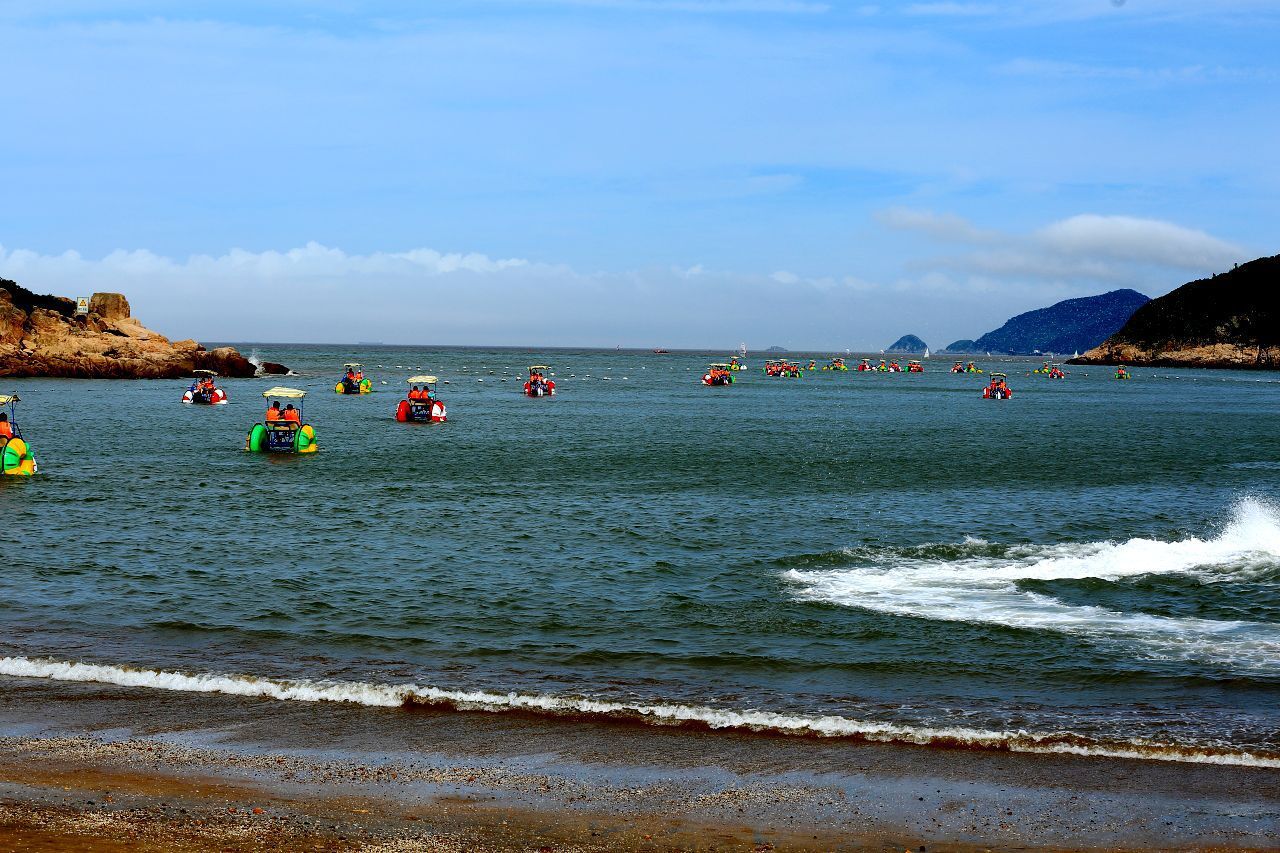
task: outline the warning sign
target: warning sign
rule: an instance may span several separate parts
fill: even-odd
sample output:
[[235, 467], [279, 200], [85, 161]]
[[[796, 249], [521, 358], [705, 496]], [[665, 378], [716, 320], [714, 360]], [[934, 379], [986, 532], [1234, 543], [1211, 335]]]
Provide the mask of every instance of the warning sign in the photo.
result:
[[78, 297], [76, 301], [77, 304], [76, 313], [82, 315], [89, 313], [89, 303], [90, 301], [88, 297]]

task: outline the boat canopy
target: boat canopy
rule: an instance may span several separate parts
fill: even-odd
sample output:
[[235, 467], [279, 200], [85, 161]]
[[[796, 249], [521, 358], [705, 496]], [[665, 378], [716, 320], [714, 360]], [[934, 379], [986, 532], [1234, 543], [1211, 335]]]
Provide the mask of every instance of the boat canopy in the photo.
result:
[[11, 395], [0, 395], [0, 405], [8, 405], [8, 404], [20, 401], [20, 397], [15, 394]]
[[279, 398], [298, 399], [304, 397], [307, 392], [303, 390], [277, 386], [263, 392], [263, 398]]
[[363, 365], [360, 363], [344, 363], [343, 367], [350, 369], [361, 367]]
[[922, 362], [918, 360], [911, 360], [907, 363], [910, 364], [921, 364]]
[[529, 369], [532, 372], [538, 372], [550, 370], [550, 366], [546, 365], [531, 365]]
[[433, 375], [419, 375], [409, 377], [406, 381], [410, 384], [417, 384], [421, 383], [430, 384], [434, 384], [438, 382], [438, 377]]
[[708, 366], [712, 369], [727, 369], [731, 365], [724, 363], [715, 363]]
[[197, 376], [214, 377], [218, 376], [218, 372], [205, 369], [196, 369], [192, 371], [193, 375]]
[[989, 375], [993, 378], [1007, 378], [1007, 374], [1003, 373], [996, 372]]

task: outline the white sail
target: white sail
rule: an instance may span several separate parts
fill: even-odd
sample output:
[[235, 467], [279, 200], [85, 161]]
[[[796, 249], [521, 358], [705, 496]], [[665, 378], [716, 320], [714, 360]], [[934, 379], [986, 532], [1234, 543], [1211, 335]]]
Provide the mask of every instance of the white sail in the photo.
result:
[[928, 347], [926, 345], [926, 349], [924, 350], [923, 357], [925, 359], [929, 359], [930, 357], [930, 351]]

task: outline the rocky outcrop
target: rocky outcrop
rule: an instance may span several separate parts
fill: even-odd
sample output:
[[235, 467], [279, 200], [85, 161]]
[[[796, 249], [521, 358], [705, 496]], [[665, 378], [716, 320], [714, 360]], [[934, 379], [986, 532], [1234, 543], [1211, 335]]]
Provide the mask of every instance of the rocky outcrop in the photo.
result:
[[1138, 309], [1121, 329], [1097, 347], [1070, 362], [1076, 364], [1111, 364], [1256, 369], [1280, 369], [1280, 255], [1254, 260], [1208, 279], [1190, 282]]
[[887, 353], [908, 354], [919, 354], [924, 352], [927, 348], [926, 343], [917, 336], [908, 334], [900, 338], [884, 351]]
[[96, 293], [91, 297], [88, 315], [76, 315], [76, 303], [69, 298], [35, 294], [9, 280], [0, 279], [0, 376], [102, 378], [174, 378], [190, 376], [195, 369], [211, 369], [226, 377], [253, 377], [257, 368], [233, 348], [225, 347], [207, 350], [193, 340], [171, 341], [133, 319], [126, 296], [116, 293]]
[[1129, 289], [1122, 289], [1095, 296], [1071, 299], [1013, 317], [1000, 328], [982, 336], [974, 342], [974, 351], [1018, 355], [1077, 352], [1096, 347], [1123, 326], [1137, 310], [1150, 301], [1147, 296]]

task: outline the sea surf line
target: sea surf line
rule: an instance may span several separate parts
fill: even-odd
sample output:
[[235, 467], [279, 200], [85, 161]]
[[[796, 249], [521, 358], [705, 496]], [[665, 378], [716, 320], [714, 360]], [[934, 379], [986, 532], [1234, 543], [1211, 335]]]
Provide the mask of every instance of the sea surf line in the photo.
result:
[[243, 675], [198, 674], [15, 656], [0, 658], [0, 675], [198, 693], [211, 693], [286, 701], [351, 703], [382, 709], [419, 705], [464, 711], [537, 713], [550, 717], [582, 717], [666, 725], [843, 739], [854, 741], [1046, 754], [1056, 754], [1227, 765], [1280, 768], [1280, 754], [1181, 746], [1137, 739], [1106, 743], [1068, 732], [1040, 734], [1023, 731], [997, 731], [959, 727], [923, 727], [857, 720], [840, 716], [788, 714], [757, 710], [732, 710], [684, 704], [633, 704], [576, 697], [452, 690], [412, 684], [396, 685], [337, 681], [269, 679]]
[[1275, 570], [1280, 564], [1280, 511], [1258, 500], [1246, 497], [1235, 505], [1230, 521], [1218, 537], [1165, 542], [1148, 539], [1046, 546], [1030, 545], [995, 548], [978, 539], [951, 548], [953, 559], [939, 559], [928, 546], [916, 549], [845, 549], [844, 554], [854, 567], [818, 570], [787, 570], [782, 577], [795, 585], [797, 598], [854, 607], [901, 616], [948, 621], [982, 623], [1020, 629], [1056, 631], [1103, 641], [1118, 640], [1141, 644], [1146, 654], [1174, 659], [1199, 660], [1247, 672], [1280, 673], [1280, 624], [1129, 613], [1092, 605], [1071, 604], [1021, 587], [1019, 582], [1091, 579], [1114, 581], [1150, 575], [1189, 575], [1206, 584], [1240, 580]]

